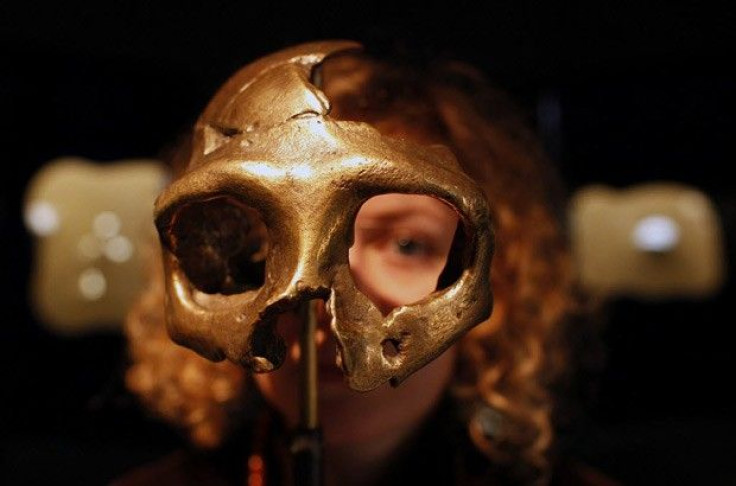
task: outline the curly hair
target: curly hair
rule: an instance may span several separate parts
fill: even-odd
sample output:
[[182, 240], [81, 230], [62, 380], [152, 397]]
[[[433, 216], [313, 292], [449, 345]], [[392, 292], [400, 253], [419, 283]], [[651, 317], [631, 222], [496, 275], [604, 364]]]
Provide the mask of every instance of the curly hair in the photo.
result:
[[[460, 342], [460, 362], [452, 393], [468, 407], [484, 406], [501, 417], [501, 426], [491, 431], [481, 420], [469, 419], [468, 433], [478, 449], [496, 463], [518, 465], [544, 475], [553, 438], [553, 406], [552, 385], [563, 376], [567, 361], [561, 337], [566, 323], [580, 308], [565, 233], [560, 218], [561, 184], [522, 113], [504, 92], [491, 85], [481, 73], [461, 63], [443, 62], [421, 67], [354, 54], [331, 57], [320, 68], [324, 92], [332, 102], [332, 118], [367, 122], [387, 136], [404, 137], [424, 143], [440, 143], [452, 149], [466, 173], [483, 188], [492, 209], [497, 248], [490, 271], [495, 304], [491, 318], [472, 329]], [[213, 363], [170, 341], [164, 327], [162, 275], [158, 264], [147, 289], [130, 312], [126, 326], [131, 362], [126, 378], [127, 385], [154, 413], [187, 430], [193, 443], [205, 447], [216, 446], [229, 431], [228, 419], [237, 409], [246, 388], [247, 373], [230, 362]]]

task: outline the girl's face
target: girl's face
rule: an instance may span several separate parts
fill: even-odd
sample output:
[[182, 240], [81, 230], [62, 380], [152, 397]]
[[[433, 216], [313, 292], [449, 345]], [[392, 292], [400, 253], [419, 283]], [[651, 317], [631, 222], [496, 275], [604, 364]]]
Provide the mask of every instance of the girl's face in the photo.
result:
[[[386, 194], [371, 198], [360, 208], [355, 221], [354, 243], [349, 252], [350, 268], [357, 287], [386, 315], [395, 307], [416, 302], [436, 289], [438, 279], [445, 265], [458, 222], [458, 216], [450, 206], [430, 196], [402, 194]], [[345, 384], [343, 374], [335, 364], [336, 343], [329, 329], [329, 321], [322, 305], [319, 309], [319, 327], [316, 334], [319, 363], [319, 410], [326, 443], [334, 445], [374, 440], [386, 432], [400, 434], [405, 429], [413, 430], [430, 411], [450, 381], [453, 372], [456, 352], [453, 347], [411, 376], [395, 389], [386, 384], [370, 392], [362, 393], [353, 391]], [[284, 415], [288, 425], [296, 426], [299, 415], [299, 336], [301, 325], [296, 313], [283, 314], [278, 323], [280, 333], [286, 341], [288, 357], [280, 369], [271, 373], [254, 375], [255, 382], [268, 401]]]

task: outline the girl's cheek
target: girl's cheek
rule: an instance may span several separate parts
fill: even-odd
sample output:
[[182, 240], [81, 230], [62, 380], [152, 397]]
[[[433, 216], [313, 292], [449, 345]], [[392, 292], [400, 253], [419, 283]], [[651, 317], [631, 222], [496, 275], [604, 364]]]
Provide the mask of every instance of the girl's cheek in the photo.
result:
[[441, 265], [409, 267], [389, 264], [380, 251], [356, 251], [351, 262], [351, 271], [356, 282], [357, 288], [377, 306], [385, 316], [394, 308], [416, 302], [435, 291], [437, 279], [442, 268]]

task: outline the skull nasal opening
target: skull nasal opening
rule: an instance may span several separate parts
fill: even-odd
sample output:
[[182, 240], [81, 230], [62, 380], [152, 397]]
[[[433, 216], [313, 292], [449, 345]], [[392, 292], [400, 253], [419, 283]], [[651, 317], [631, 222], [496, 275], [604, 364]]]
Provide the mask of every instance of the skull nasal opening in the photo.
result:
[[228, 195], [201, 201], [188, 203], [176, 211], [168, 228], [161, 236], [163, 242], [176, 257], [182, 270], [197, 290], [207, 294], [237, 294], [258, 289], [264, 285], [266, 257], [269, 248], [268, 231], [259, 211]]
[[[332, 316], [326, 301], [330, 297], [321, 293], [303, 295], [299, 299], [278, 304], [269, 308], [267, 312], [276, 323], [276, 333], [288, 345], [287, 353], [292, 361], [298, 362], [301, 356], [303, 344], [302, 340], [306, 329], [311, 328], [317, 346], [321, 347], [327, 340]], [[254, 345], [254, 350], [258, 347]]]

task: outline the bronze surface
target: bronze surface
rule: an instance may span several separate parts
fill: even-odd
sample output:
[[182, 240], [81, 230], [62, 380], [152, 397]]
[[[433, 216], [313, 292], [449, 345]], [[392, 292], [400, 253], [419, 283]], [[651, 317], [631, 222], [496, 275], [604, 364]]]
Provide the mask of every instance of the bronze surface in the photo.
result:
[[[493, 240], [487, 202], [480, 188], [464, 174], [449, 149], [386, 137], [368, 124], [333, 120], [330, 116], [330, 104], [314, 78], [315, 67], [330, 55], [360, 47], [344, 40], [300, 45], [264, 58], [239, 70], [217, 93], [196, 124], [193, 155], [186, 171], [157, 198], [154, 215], [162, 243], [166, 276], [167, 326], [173, 339], [212, 360], [230, 359], [257, 372], [271, 371], [282, 363], [286, 348], [274, 329], [277, 315], [315, 297], [326, 299], [340, 362], [350, 388], [367, 391], [389, 380], [394, 386], [440, 354], [470, 328], [490, 316], [489, 272]], [[373, 196], [387, 193], [427, 194], [455, 207], [465, 239], [460, 275], [454, 283], [413, 304], [399, 307], [385, 316], [356, 288], [349, 268], [348, 253], [353, 237], [353, 222], [362, 203]], [[242, 283], [237, 268], [244, 261], [253, 268], [263, 265], [262, 278]], [[398, 354], [385, 355], [383, 349], [387, 339], [397, 346]], [[250, 237], [237, 233], [238, 220]], [[248, 215], [259, 214], [263, 224]], [[198, 205], [209, 205], [206, 211], [197, 210]]]

